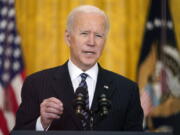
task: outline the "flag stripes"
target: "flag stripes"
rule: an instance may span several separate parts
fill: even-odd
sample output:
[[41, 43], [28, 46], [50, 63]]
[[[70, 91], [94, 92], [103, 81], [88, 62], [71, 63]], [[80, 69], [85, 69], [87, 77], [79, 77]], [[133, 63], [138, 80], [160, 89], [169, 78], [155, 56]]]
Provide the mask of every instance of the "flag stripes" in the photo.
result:
[[16, 28], [15, 9], [14, 5], [15, 1], [13, 0], [0, 0], [0, 135], [9, 135], [10, 131], [13, 127], [15, 122], [15, 115], [19, 105], [21, 101], [20, 98], [20, 92], [25, 76], [24, 66], [22, 57], [22, 53], [20, 45], [21, 44], [21, 40], [19, 36]]

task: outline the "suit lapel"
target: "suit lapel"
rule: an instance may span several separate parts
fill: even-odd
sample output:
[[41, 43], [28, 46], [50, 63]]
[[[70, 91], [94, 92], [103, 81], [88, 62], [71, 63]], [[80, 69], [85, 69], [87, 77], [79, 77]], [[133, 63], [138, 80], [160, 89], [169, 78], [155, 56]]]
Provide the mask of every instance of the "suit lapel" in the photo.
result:
[[60, 100], [63, 100], [64, 108], [67, 112], [65, 112], [70, 114], [67, 116], [71, 116], [72, 118], [72, 122], [74, 122], [78, 129], [81, 129], [82, 127], [79, 119], [74, 112], [73, 107], [73, 101], [75, 97], [74, 96], [74, 92], [72, 84], [68, 70], [67, 63], [67, 62], [62, 66], [61, 66], [55, 74], [54, 76], [52, 86], [53, 84], [53, 88], [57, 96]]
[[92, 105], [91, 109], [94, 111], [96, 111], [98, 108], [98, 98], [99, 98], [101, 94], [106, 94], [107, 98], [109, 98], [109, 100], [112, 95], [114, 90], [112, 86], [112, 83], [113, 79], [111, 79], [110, 75], [109, 77], [107, 71], [102, 68], [101, 67], [99, 64], [99, 71], [97, 81], [96, 87], [95, 91]]
[[94, 112], [93, 116], [94, 118], [94, 123], [93, 121], [94, 126], [97, 126], [98, 124], [102, 119], [103, 118], [99, 115], [98, 110], [99, 112], [98, 104], [99, 106], [98, 100], [101, 95], [101, 94], [105, 94], [110, 101], [111, 99], [111, 98], [115, 89], [114, 87], [113, 89], [113, 79], [109, 74], [109, 72], [101, 68], [99, 64], [99, 70], [97, 82], [94, 96], [93, 101], [91, 108], [92, 112]]

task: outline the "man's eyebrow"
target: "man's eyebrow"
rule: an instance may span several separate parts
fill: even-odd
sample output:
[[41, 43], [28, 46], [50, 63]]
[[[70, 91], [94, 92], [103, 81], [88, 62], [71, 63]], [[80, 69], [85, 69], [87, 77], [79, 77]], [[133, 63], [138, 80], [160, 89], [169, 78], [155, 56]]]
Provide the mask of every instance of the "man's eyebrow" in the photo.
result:
[[90, 32], [90, 30], [80, 30], [80, 32]]

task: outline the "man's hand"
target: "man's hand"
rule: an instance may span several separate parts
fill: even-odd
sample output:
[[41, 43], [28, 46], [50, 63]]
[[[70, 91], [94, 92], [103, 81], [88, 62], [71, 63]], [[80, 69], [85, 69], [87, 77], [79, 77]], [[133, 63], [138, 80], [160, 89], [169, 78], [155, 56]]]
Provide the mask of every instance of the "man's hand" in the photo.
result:
[[42, 125], [44, 129], [47, 129], [50, 124], [51, 124], [54, 119], [59, 119], [61, 114], [63, 113], [63, 103], [58, 99], [54, 97], [49, 98], [44, 100], [43, 101], [40, 106], [40, 117]]

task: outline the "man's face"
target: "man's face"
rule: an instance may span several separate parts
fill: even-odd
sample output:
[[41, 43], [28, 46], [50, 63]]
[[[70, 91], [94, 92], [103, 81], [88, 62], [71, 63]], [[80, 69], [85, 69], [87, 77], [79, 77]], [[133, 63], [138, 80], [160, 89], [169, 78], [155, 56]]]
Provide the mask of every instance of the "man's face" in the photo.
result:
[[86, 70], [92, 67], [97, 61], [99, 57], [100, 57], [105, 44], [105, 20], [103, 16], [95, 14], [96, 13], [78, 13], [75, 17], [73, 25], [72, 32], [70, 32], [66, 31], [66, 40], [70, 48], [70, 57], [73, 63], [83, 70]]

